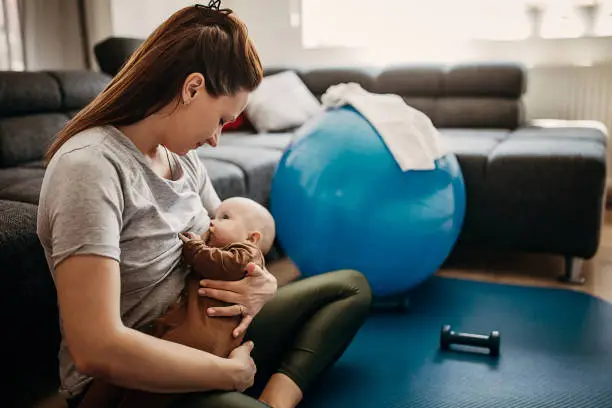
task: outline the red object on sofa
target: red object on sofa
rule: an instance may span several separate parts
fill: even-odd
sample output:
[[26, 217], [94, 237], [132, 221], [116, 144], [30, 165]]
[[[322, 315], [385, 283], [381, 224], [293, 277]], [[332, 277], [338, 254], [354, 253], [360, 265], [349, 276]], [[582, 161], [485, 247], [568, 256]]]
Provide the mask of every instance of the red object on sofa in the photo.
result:
[[222, 129], [223, 131], [232, 130], [243, 130], [249, 128], [249, 123], [244, 112], [243, 111], [234, 121], [224, 124]]

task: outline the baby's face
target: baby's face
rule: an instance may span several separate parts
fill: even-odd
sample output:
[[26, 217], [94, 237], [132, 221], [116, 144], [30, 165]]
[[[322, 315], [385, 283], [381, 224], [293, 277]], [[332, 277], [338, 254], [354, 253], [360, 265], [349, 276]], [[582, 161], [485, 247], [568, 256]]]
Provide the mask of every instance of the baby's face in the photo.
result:
[[246, 241], [249, 237], [249, 231], [247, 225], [247, 221], [249, 214], [249, 208], [241, 203], [233, 201], [223, 201], [218, 209], [215, 218], [211, 220], [210, 227], [206, 241], [207, 245], [213, 247], [223, 247], [233, 243]]

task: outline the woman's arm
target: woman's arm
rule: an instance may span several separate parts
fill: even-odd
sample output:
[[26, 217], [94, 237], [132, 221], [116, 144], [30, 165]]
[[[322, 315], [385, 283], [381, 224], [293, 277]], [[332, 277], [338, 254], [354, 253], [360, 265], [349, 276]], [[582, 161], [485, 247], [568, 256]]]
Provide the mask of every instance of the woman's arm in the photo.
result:
[[254, 263], [248, 263], [246, 270], [246, 276], [242, 279], [238, 281], [232, 281], [212, 280], [206, 279], [199, 281], [202, 287], [199, 291], [200, 295], [209, 297], [229, 303], [234, 305], [222, 307], [215, 307], [211, 308], [207, 311], [210, 316], [242, 316], [241, 322], [232, 334], [236, 337], [242, 335], [247, 329], [257, 314], [270, 299], [276, 294], [277, 288], [277, 280], [268, 270], [259, 266]]
[[99, 256], [79, 255], [68, 258], [56, 267], [56, 282], [61, 319], [68, 347], [79, 371], [124, 387], [154, 392], [186, 392], [212, 390], [243, 390], [252, 384], [255, 368], [249, 355], [253, 344], [248, 344], [226, 359], [178, 344], [156, 338], [125, 327], [120, 319], [120, 279], [118, 263], [112, 259]]

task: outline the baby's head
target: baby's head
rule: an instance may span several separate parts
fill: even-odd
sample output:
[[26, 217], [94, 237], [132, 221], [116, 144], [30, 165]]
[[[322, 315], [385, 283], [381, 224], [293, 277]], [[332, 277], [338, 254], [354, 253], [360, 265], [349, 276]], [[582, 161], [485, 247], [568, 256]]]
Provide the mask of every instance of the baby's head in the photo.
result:
[[257, 245], [264, 254], [268, 252], [272, 247], [275, 235], [275, 223], [273, 218], [269, 211], [263, 206], [252, 200], [244, 197], [233, 197], [223, 201], [218, 208], [214, 219], [211, 220], [210, 228], [208, 232], [204, 237], [208, 246], [215, 247], [223, 247], [232, 243], [249, 241]]

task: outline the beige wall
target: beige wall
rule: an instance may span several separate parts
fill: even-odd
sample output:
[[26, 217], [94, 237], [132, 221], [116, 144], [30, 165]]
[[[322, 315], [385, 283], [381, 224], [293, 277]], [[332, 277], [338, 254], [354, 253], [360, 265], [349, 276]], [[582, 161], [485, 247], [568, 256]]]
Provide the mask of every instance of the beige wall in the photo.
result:
[[85, 0], [86, 16], [86, 21], [88, 32], [88, 47], [90, 51], [90, 59], [94, 69], [98, 68], [93, 51], [94, 45], [99, 42], [112, 35], [113, 31], [112, 12], [111, 14], [112, 7], [111, 0]]
[[62, 69], [80, 69], [85, 67], [82, 48], [76, 0], [26, 0], [21, 2], [24, 37], [24, 46], [27, 68], [29, 70]]
[[[112, 4], [112, 22], [113, 32], [116, 36], [139, 37], [143, 38], [147, 36], [161, 23], [177, 10], [185, 6], [193, 5], [196, 1], [180, 0], [109, 0]], [[205, 0], [200, 3], [207, 3]]]

